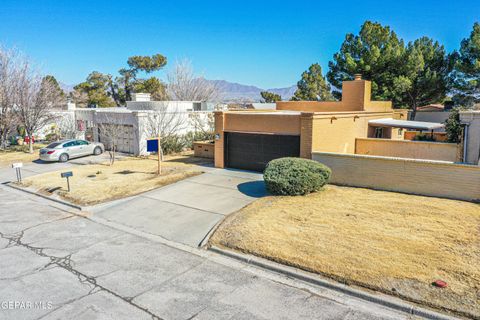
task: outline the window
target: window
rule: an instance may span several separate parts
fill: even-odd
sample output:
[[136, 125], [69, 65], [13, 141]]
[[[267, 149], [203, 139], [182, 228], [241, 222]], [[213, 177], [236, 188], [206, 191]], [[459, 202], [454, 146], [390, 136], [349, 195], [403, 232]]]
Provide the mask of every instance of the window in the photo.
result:
[[87, 145], [90, 143], [84, 140], [77, 140], [76, 143], [77, 141], [77, 145]]
[[383, 136], [384, 128], [382, 127], [376, 127], [375, 129], [374, 138], [383, 138]]
[[50, 144], [46, 147], [49, 148], [55, 148], [61, 144], [59, 142], [55, 142]]
[[64, 148], [69, 147], [71, 147], [75, 145], [75, 141], [71, 141], [71, 142], [64, 143], [63, 146]]

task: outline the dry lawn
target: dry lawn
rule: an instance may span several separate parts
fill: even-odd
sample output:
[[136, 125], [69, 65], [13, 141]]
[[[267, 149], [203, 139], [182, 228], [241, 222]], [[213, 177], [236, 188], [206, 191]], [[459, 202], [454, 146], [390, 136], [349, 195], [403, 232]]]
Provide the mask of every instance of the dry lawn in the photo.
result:
[[70, 178], [71, 193], [68, 193], [66, 179], [60, 177], [61, 170], [35, 176], [24, 180], [22, 186], [33, 188], [43, 193], [51, 195], [55, 194], [66, 200], [79, 205], [92, 205], [137, 194], [179, 181], [191, 176], [202, 174], [201, 167], [186, 163], [181, 156], [177, 161], [173, 158], [162, 163], [162, 174], [157, 176], [157, 161], [151, 159], [129, 158], [117, 160], [112, 167], [106, 163], [71, 167], [74, 176]]
[[27, 163], [38, 159], [39, 157], [38, 153], [38, 149], [45, 147], [47, 145], [41, 144], [34, 144], [34, 153], [28, 153], [28, 146], [18, 146], [10, 147], [6, 150], [0, 150], [0, 167], [6, 167], [11, 166], [12, 163], [19, 162]]
[[[318, 273], [346, 283], [359, 285], [392, 294], [433, 307], [446, 309], [468, 316], [480, 317], [480, 204], [356, 188], [329, 186], [323, 191], [303, 197], [266, 197], [255, 202], [231, 216], [221, 225], [210, 241], [213, 245], [232, 248]], [[446, 281], [449, 287], [443, 289], [432, 286], [432, 282], [438, 279]]]

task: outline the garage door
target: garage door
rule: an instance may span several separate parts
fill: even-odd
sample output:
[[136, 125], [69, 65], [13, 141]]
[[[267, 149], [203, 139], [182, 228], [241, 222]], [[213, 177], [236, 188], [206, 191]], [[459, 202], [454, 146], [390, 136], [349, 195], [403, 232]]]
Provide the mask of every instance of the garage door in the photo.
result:
[[298, 157], [300, 154], [300, 136], [283, 135], [250, 134], [238, 133], [231, 133], [225, 132], [225, 166], [235, 168], [258, 171], [263, 171], [269, 161], [277, 158], [286, 157]]

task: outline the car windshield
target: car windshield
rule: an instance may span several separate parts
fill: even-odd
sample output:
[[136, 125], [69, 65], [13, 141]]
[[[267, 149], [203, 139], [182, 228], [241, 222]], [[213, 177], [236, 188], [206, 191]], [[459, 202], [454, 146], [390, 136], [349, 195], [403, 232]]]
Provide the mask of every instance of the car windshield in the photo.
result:
[[59, 142], [55, 142], [50, 144], [46, 147], [49, 148], [55, 148], [59, 145], [61, 144]]

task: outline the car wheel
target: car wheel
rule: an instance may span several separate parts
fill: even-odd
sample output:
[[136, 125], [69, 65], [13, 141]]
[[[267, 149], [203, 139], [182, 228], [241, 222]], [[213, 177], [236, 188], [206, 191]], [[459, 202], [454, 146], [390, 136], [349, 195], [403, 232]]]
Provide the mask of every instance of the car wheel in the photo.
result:
[[69, 157], [68, 154], [64, 153], [65, 154], [61, 154], [59, 158], [59, 162], [64, 162], [68, 161]]
[[94, 150], [94, 153], [92, 154], [96, 155], [100, 155], [102, 153], [102, 149], [100, 147], [96, 147]]

